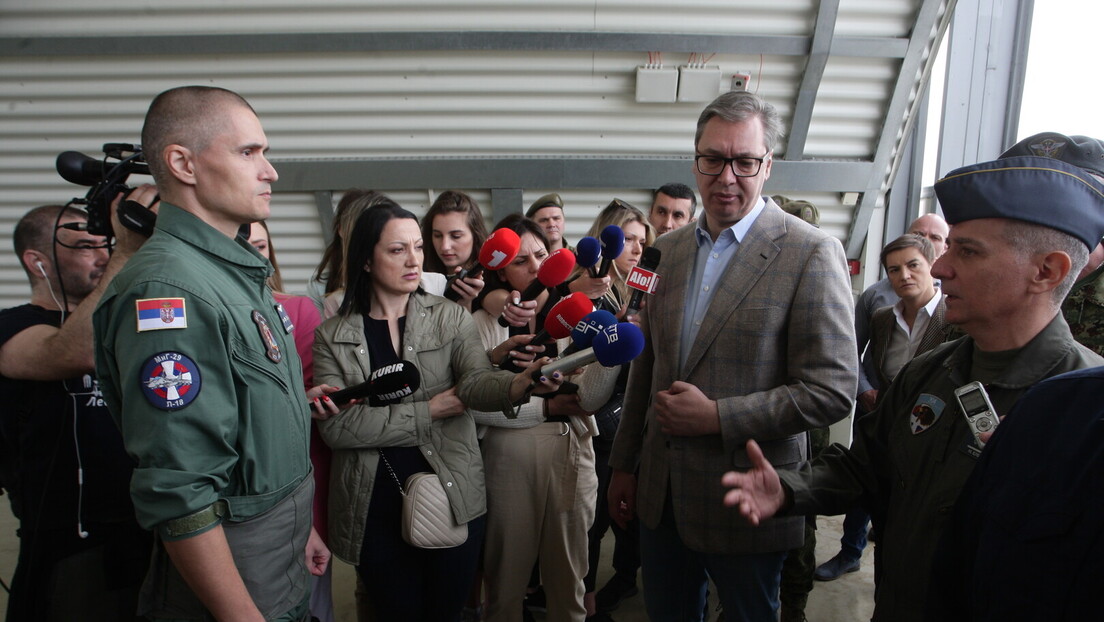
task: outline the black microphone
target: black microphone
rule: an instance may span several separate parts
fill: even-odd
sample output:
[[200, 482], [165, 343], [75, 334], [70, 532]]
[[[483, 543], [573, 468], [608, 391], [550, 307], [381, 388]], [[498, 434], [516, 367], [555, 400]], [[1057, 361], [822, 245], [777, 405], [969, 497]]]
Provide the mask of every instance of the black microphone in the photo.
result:
[[376, 407], [394, 404], [411, 395], [420, 387], [420, 373], [413, 363], [404, 360], [376, 369], [367, 381], [326, 395], [336, 404], [341, 405], [355, 399], [368, 397], [370, 406]]
[[626, 284], [635, 290], [629, 302], [626, 315], [630, 315], [638, 313], [641, 307], [644, 295], [654, 293], [659, 277], [655, 271], [659, 264], [662, 252], [652, 246], [644, 249], [640, 263], [632, 269], [626, 279]]

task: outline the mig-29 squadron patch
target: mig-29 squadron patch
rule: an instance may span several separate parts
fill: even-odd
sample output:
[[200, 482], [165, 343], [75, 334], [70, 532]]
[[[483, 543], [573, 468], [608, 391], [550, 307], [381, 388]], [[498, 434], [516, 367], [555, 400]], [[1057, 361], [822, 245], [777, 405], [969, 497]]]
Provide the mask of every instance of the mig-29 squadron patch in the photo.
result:
[[157, 408], [164, 410], [175, 410], [183, 408], [195, 400], [201, 390], [201, 377], [198, 366], [188, 357], [178, 352], [166, 351], [150, 357], [143, 366], [139, 380], [144, 394], [150, 403]]

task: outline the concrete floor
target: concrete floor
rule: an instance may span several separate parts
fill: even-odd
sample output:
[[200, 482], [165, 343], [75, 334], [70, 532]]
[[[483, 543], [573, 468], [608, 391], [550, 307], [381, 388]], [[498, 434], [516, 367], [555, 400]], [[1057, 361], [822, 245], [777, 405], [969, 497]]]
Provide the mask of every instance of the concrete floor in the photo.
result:
[[[810, 596], [806, 616], [810, 622], [857, 622], [869, 620], [873, 609], [873, 565], [871, 547], [864, 552], [862, 570], [828, 583], [817, 582]], [[0, 497], [0, 576], [6, 584], [10, 583], [17, 556], [18, 540], [15, 534], [17, 523], [11, 513], [7, 497]], [[352, 567], [339, 561], [335, 561], [334, 591], [338, 622], [355, 622], [353, 592], [354, 576]], [[843, 517], [821, 517], [818, 523], [817, 563], [831, 558], [837, 551]], [[641, 597], [638, 595], [626, 600], [612, 616], [617, 622], [643, 622], [647, 620]], [[611, 572], [608, 562], [612, 555], [612, 534], [604, 541], [603, 570], [599, 575], [599, 586], [603, 585]], [[0, 621], [6, 608], [7, 593], [0, 590]]]

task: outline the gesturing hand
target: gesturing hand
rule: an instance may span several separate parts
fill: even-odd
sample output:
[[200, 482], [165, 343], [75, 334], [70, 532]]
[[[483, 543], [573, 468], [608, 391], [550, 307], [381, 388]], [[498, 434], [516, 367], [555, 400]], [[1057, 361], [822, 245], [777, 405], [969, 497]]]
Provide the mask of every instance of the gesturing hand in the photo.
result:
[[773, 516], [785, 501], [785, 494], [776, 471], [766, 459], [757, 443], [753, 440], [749, 440], [746, 445], [746, 451], [753, 465], [752, 469], [746, 472], [729, 471], [722, 476], [722, 485], [732, 489], [725, 494], [724, 504], [729, 507], [738, 507], [741, 514], [753, 525], [759, 525], [761, 521]]

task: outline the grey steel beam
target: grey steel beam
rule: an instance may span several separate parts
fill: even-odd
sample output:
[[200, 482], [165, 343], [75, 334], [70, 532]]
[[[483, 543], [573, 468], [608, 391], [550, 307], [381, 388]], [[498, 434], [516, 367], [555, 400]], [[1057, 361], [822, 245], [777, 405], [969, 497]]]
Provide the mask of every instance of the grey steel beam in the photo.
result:
[[[324, 53], [399, 51], [484, 50], [489, 51], [582, 51], [637, 52], [655, 50], [674, 52], [698, 52], [705, 50], [718, 53], [802, 56], [810, 53], [811, 37], [791, 35], [744, 35], [697, 33], [643, 33], [580, 31], [421, 31], [417, 32], [349, 32], [281, 33], [166, 35], [62, 36], [0, 37], [0, 56], [26, 57], [87, 56], [160, 56], [208, 54]], [[902, 58], [908, 50], [906, 38], [842, 37], [836, 40], [836, 52], [842, 56]]]
[[840, 0], [821, 0], [809, 52], [793, 111], [790, 129], [785, 150], [785, 158], [789, 160], [799, 160], [803, 158], [813, 110], [826, 65], [830, 56]]
[[523, 190], [520, 188], [491, 188], [492, 223], [497, 223], [511, 213], [520, 213], [524, 212], [523, 197]]
[[958, 167], [995, 158], [1016, 139], [1033, 4], [1033, 0], [960, 0], [950, 33], [937, 173], [941, 175]]
[[[844, 246], [848, 257], [857, 257], [861, 251], [873, 211], [884, 199], [884, 192], [891, 185], [900, 162], [902, 141], [909, 136], [915, 117], [916, 110], [922, 100], [919, 94], [926, 88], [939, 43], [948, 26], [956, 4], [955, 0], [924, 0], [919, 10], [910, 35], [909, 49], [901, 63], [893, 93], [883, 121], [872, 167], [872, 175], [856, 209]], [[919, 71], [921, 77], [918, 85], [915, 80]], [[913, 98], [913, 92], [919, 93]]]
[[324, 238], [327, 245], [332, 241], [333, 235], [334, 208], [333, 203], [333, 192], [330, 190], [317, 190], [313, 192], [316, 208], [322, 228]]
[[[566, 157], [515, 157], [343, 159], [339, 160], [273, 160], [281, 178], [273, 187], [280, 192], [312, 192], [343, 189], [355, 186], [387, 190], [445, 187], [461, 189], [500, 188], [653, 188], [656, 178], [695, 185], [690, 158], [662, 157]], [[775, 162], [767, 188], [788, 191], [845, 192], [865, 189], [872, 175], [872, 163], [857, 161], [780, 161]]]
[[1006, 93], [1007, 109], [1003, 131], [1003, 145], [1006, 149], [1019, 141], [1019, 125], [1026, 74], [1034, 6], [1034, 0], [1020, 0], [1018, 3], [1013, 36], [1014, 41], [1010, 59], [1008, 92]]

